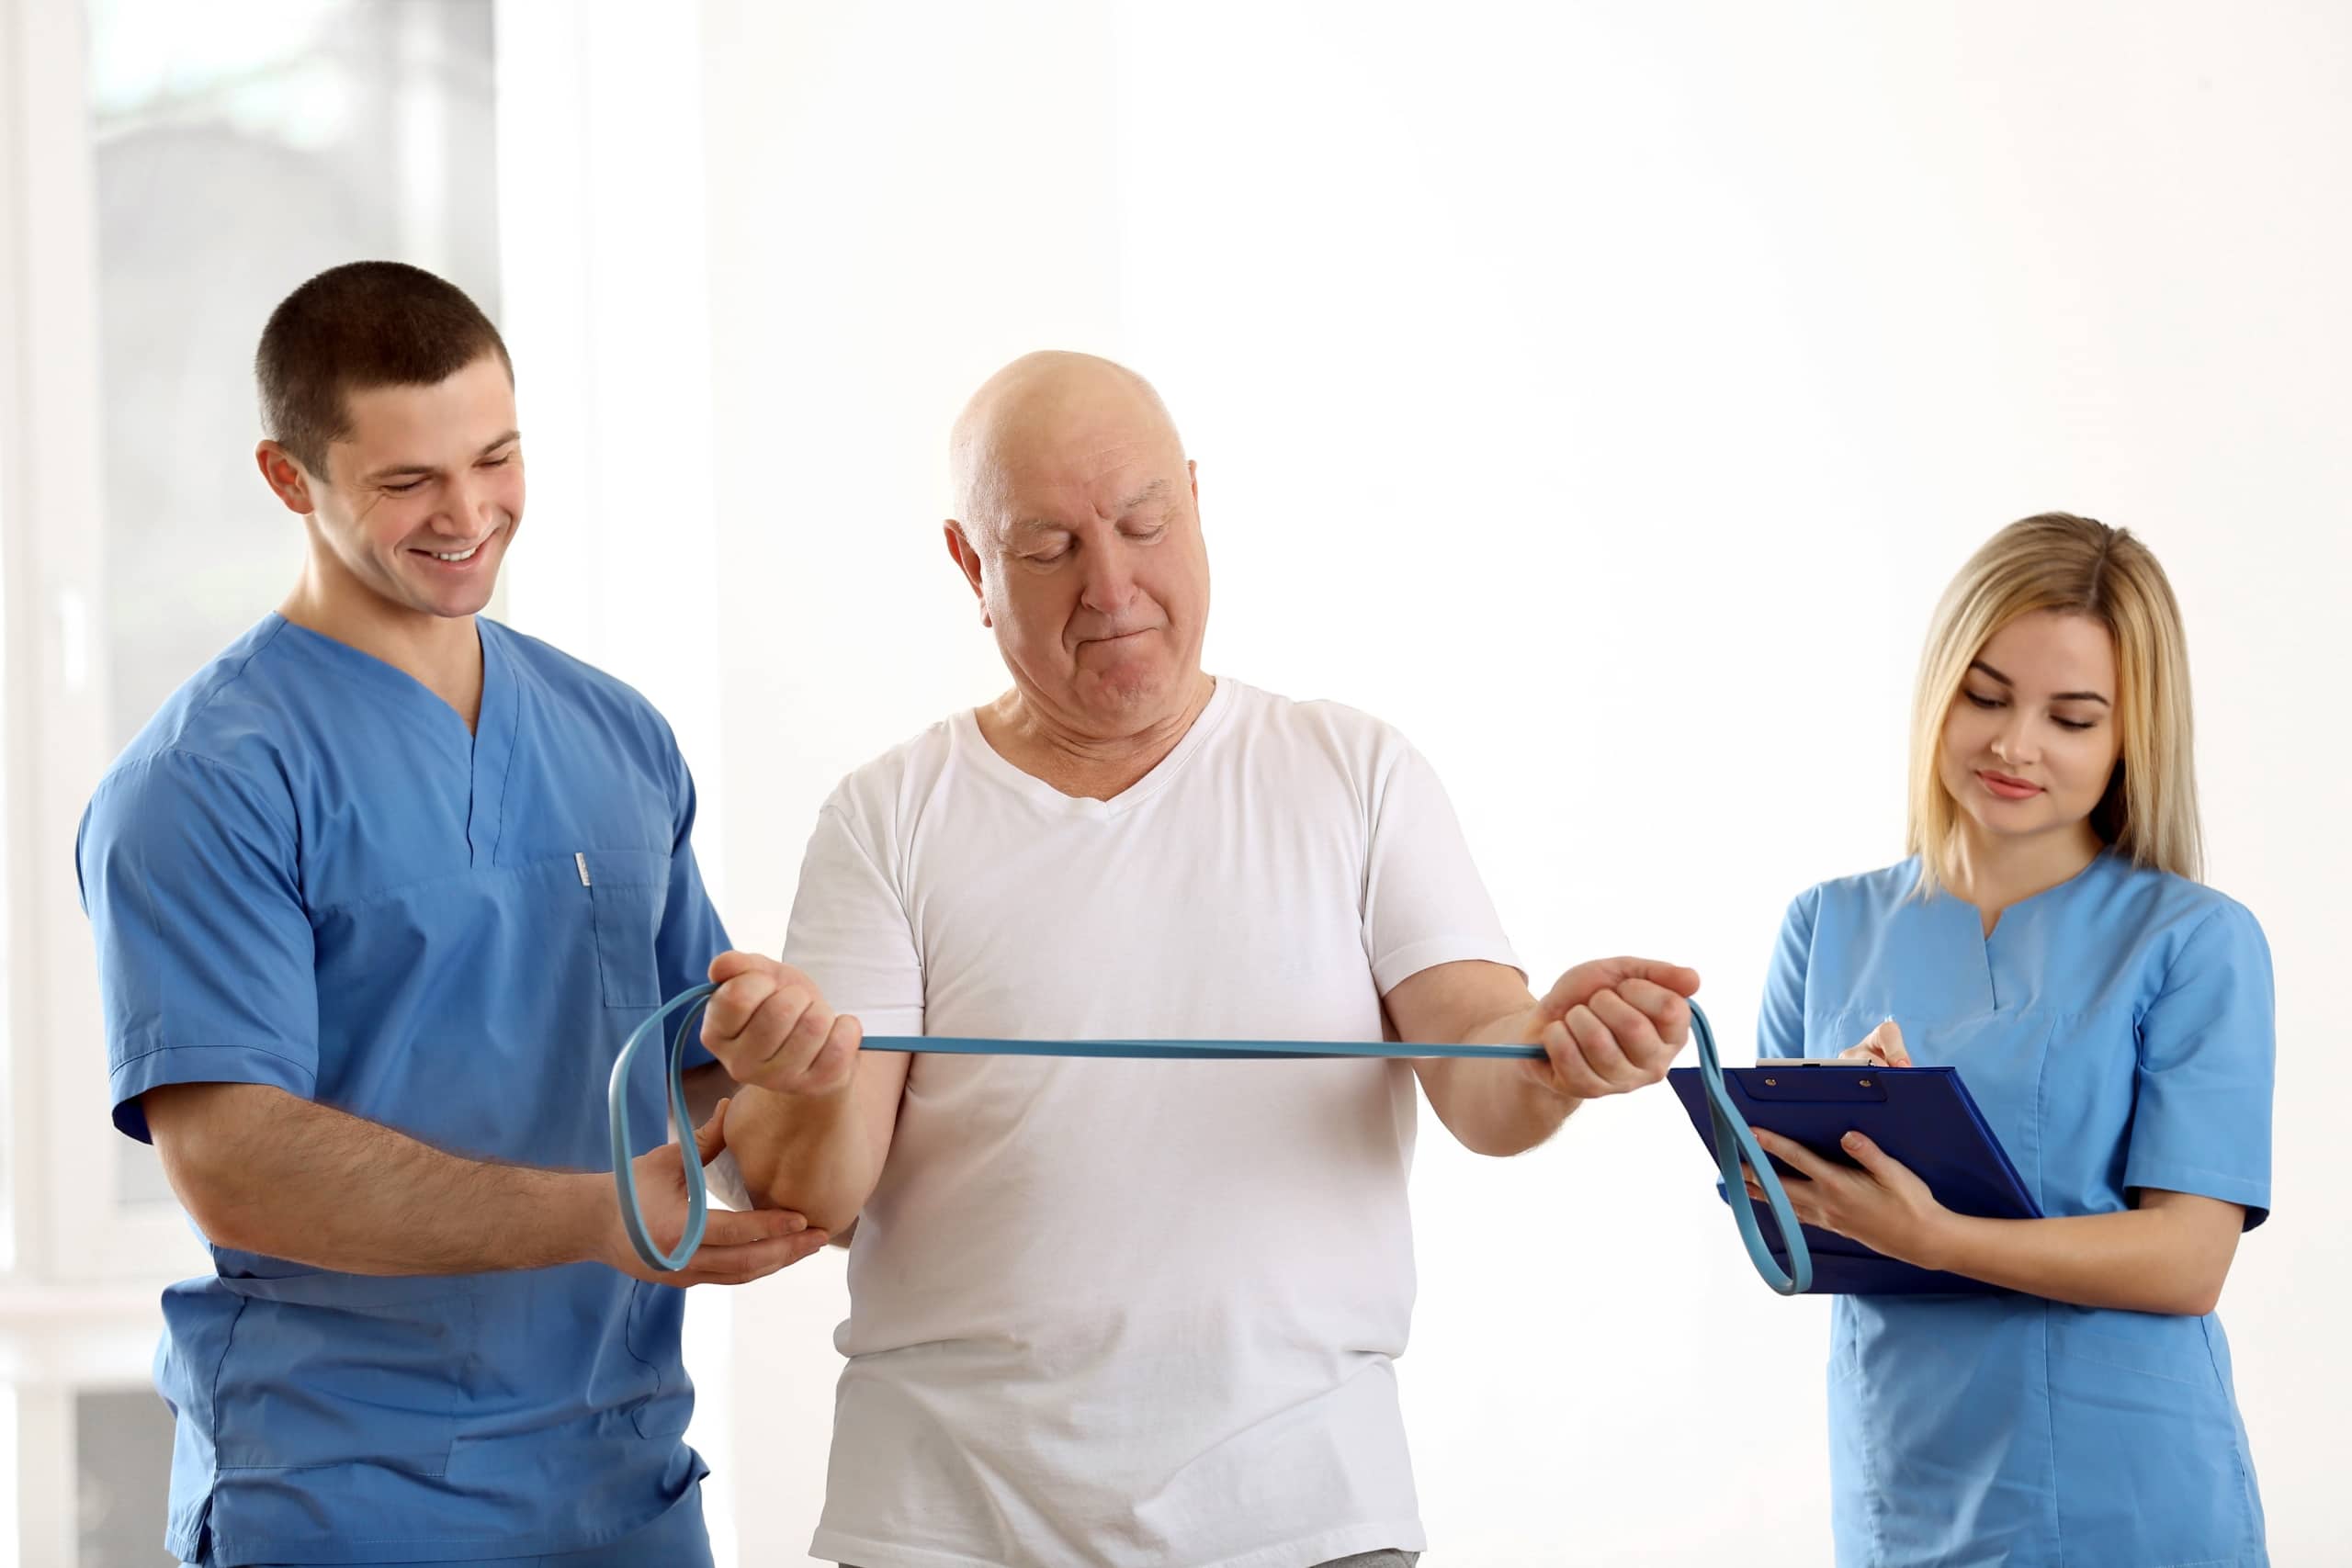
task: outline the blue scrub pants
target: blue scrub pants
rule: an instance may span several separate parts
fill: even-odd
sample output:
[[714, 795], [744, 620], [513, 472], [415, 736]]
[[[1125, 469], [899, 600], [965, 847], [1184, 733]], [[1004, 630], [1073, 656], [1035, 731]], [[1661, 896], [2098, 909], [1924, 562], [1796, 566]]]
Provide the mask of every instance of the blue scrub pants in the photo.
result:
[[[655, 1521], [624, 1538], [602, 1546], [573, 1552], [450, 1561], [371, 1564], [368, 1568], [713, 1568], [702, 1506], [699, 1482]], [[255, 1568], [304, 1568], [296, 1564], [266, 1564]]]

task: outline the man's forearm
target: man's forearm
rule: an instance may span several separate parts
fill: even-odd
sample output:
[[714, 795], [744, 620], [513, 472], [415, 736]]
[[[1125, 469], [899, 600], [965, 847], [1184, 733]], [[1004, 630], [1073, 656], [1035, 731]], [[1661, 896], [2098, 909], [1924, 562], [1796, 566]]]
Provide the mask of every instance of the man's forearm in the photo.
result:
[[220, 1245], [328, 1269], [371, 1275], [436, 1275], [538, 1268], [597, 1258], [613, 1201], [609, 1176], [499, 1164], [456, 1156], [380, 1124], [262, 1085], [179, 1085], [150, 1092], [151, 1112], [172, 1185], [209, 1240]]
[[749, 1194], [759, 1208], [789, 1208], [806, 1216], [809, 1224], [842, 1237], [856, 1217], [877, 1182], [886, 1150], [874, 1147], [872, 1108], [861, 1104], [859, 1095], [876, 1093], [876, 1086], [861, 1074], [837, 1093], [821, 1096], [783, 1095], [748, 1086], [739, 1090], [729, 1109], [726, 1130], [729, 1149], [736, 1157]]
[[[1504, 1157], [1534, 1148], [1551, 1137], [1581, 1101], [1554, 1092], [1534, 1082], [1518, 1061], [1477, 1058], [1438, 1058], [1419, 1060], [1415, 1066], [1430, 1103], [1450, 1133], [1473, 1153]], [[1523, 1012], [1512, 1012], [1449, 1043], [1524, 1043], [1529, 1021]]]

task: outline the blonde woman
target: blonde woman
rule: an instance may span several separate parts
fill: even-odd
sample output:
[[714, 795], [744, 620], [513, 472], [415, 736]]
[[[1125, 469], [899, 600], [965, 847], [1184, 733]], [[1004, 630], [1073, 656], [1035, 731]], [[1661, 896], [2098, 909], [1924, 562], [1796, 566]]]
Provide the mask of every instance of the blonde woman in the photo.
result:
[[1840, 1568], [1977, 1563], [2143, 1568], [2267, 1563], [2259, 1496], [2216, 1306], [2241, 1234], [2267, 1216], [2274, 1044], [2272, 972], [2263, 932], [2245, 908], [2200, 884], [2188, 664], [2177, 607], [2158, 562], [2129, 532], [2055, 513], [2012, 524], [1975, 554], [1944, 596], [1928, 644], [1914, 713], [1907, 860], [1887, 869], [1813, 887], [1791, 906], [1774, 957], [1759, 1030], [1766, 1056], [1839, 1056], [1955, 1066], [2048, 1219], [1996, 1222], [1952, 1214], [1908, 1171], [1857, 1134], [1845, 1140], [1849, 1165], [1761, 1131], [1764, 1146], [1806, 1179], [1787, 1183], [1798, 1217], [1900, 1259], [2000, 1288], [1979, 1295], [1841, 1296], [1835, 1304], [1829, 1392], [1835, 1536]]

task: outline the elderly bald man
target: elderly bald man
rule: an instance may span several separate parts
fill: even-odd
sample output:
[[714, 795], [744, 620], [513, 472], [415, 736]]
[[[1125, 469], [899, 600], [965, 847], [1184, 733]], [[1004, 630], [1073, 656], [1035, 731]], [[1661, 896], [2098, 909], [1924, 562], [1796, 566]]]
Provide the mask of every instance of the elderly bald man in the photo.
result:
[[[823, 806], [808, 850], [782, 967], [760, 959], [714, 1010], [704, 1038], [744, 1089], [725, 1130], [752, 1194], [854, 1238], [828, 1499], [812, 1553], [863, 1567], [1407, 1564], [1424, 1545], [1392, 1362], [1405, 1348], [1415, 1285], [1406, 1186], [1419, 1088], [1444, 1125], [1473, 1151], [1507, 1156], [1543, 1143], [1581, 1102], [1656, 1083], [1686, 1034], [1692, 971], [1629, 958], [1581, 964], [1532, 996], [1433, 770], [1394, 728], [1346, 706], [1280, 697], [1201, 669], [1211, 589], [1194, 468], [1154, 389], [1125, 367], [1083, 355], [1042, 353], [1014, 362], [982, 387], [954, 428], [958, 512], [944, 538], [1012, 677], [1001, 698], [944, 721], [851, 774]], [[862, 1026], [877, 1033], [1060, 1038], [1383, 1039], [1385, 1025], [1412, 1042], [1542, 1043], [1548, 1060], [1112, 1061], [858, 1052]], [[741, 1039], [775, 1036], [781, 1015], [794, 1025], [772, 1056]]]

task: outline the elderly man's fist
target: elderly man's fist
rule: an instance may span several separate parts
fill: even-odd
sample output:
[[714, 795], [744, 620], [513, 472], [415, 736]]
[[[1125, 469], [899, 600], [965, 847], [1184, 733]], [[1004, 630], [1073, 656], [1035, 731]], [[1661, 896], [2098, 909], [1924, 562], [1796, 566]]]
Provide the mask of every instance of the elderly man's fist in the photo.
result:
[[702, 1029], [703, 1043], [734, 1080], [786, 1095], [822, 1096], [843, 1090], [851, 1082], [863, 1034], [855, 1018], [834, 1013], [808, 976], [774, 959], [741, 952], [728, 952], [712, 961], [708, 978], [720, 988], [708, 1000]]
[[1674, 1055], [1689, 1037], [1690, 1008], [1686, 998], [1699, 988], [1700, 976], [1688, 967], [1628, 956], [1583, 964], [1565, 973], [1529, 1016], [1528, 1042], [1544, 1047], [1547, 1059], [1522, 1064], [1528, 1076], [1547, 1090], [1572, 1099], [1589, 1099], [1630, 1092], [1663, 1079]]

